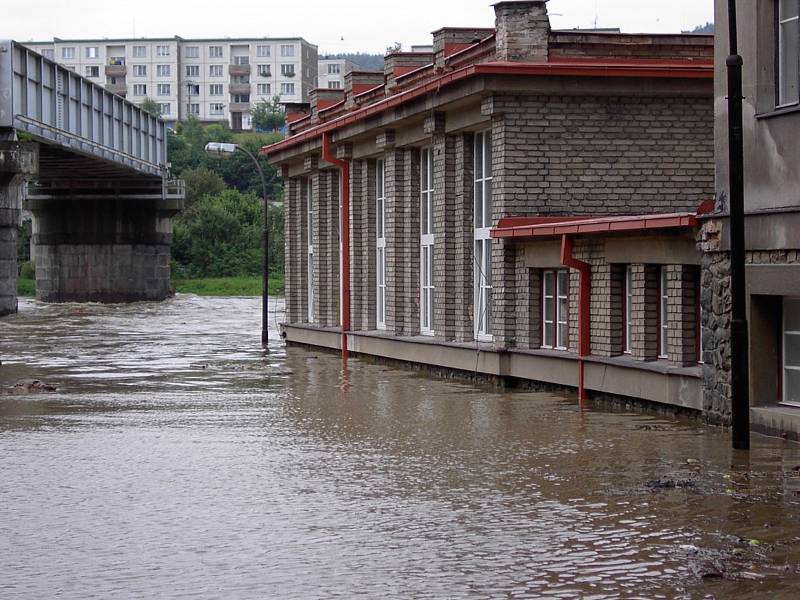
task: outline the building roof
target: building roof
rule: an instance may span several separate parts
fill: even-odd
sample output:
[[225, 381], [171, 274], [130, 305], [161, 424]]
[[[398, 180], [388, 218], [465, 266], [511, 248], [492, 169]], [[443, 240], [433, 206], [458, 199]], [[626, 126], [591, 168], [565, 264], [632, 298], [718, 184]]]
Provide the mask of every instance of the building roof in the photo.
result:
[[579, 235], [613, 233], [629, 233], [656, 230], [681, 229], [690, 229], [698, 226], [697, 213], [672, 213], [649, 215], [627, 216], [587, 217], [566, 216], [548, 217], [513, 217], [501, 219], [491, 231], [491, 237], [497, 239], [520, 239], [545, 238], [566, 235]]

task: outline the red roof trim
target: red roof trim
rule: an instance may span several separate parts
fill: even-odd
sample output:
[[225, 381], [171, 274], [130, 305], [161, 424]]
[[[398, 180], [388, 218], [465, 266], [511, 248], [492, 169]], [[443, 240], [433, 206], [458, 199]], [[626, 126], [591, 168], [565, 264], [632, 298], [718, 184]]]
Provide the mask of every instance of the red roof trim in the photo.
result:
[[666, 214], [635, 216], [616, 216], [595, 218], [577, 217], [536, 217], [532, 218], [516, 217], [501, 219], [491, 231], [491, 237], [497, 239], [525, 239], [566, 235], [572, 235], [642, 231], [662, 229], [691, 228], [698, 226], [698, 221], [695, 213]]
[[326, 123], [315, 126], [285, 140], [261, 149], [261, 153], [267, 155], [299, 144], [322, 134], [375, 115], [436, 90], [477, 75], [550, 76], [607, 77], [667, 78], [688, 78], [713, 79], [713, 61], [611, 61], [603, 59], [564, 62], [532, 63], [495, 62], [472, 65], [432, 79], [415, 87], [361, 108]]

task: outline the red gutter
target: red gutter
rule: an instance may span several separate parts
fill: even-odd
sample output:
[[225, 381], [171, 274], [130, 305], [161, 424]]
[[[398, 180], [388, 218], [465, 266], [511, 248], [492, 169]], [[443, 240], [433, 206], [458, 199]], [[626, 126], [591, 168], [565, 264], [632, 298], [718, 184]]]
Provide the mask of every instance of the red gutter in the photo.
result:
[[350, 162], [335, 157], [331, 151], [330, 133], [325, 132], [322, 139], [322, 159], [327, 162], [338, 167], [341, 172], [340, 182], [341, 214], [340, 218], [341, 226], [341, 264], [340, 287], [342, 312], [341, 335], [342, 357], [346, 360], [349, 354], [347, 335], [351, 328], [350, 299]]
[[468, 66], [436, 78], [417, 87], [402, 92], [312, 128], [275, 144], [262, 148], [260, 153], [268, 155], [316, 138], [323, 134], [382, 113], [400, 105], [466, 79], [479, 75], [554, 76], [645, 78], [682, 78], [713, 79], [713, 63], [705, 61], [673, 61], [609, 62], [606, 58], [595, 61], [584, 60], [580, 61], [551, 63], [487, 63]]
[[546, 218], [522, 218], [516, 217], [501, 219], [496, 227], [491, 230], [491, 237], [496, 239], [507, 238], [521, 238], [552, 237], [562, 235], [573, 235], [641, 231], [661, 229], [689, 228], [698, 226], [696, 213], [675, 213], [671, 214], [635, 216], [619, 216], [595, 218], [566, 217]]
[[585, 388], [585, 363], [584, 358], [590, 354], [590, 302], [591, 280], [591, 268], [588, 263], [573, 258], [573, 239], [567, 235], [562, 235], [561, 262], [564, 266], [578, 270], [580, 274], [579, 305], [578, 363], [579, 369], [578, 383], [579, 393], [579, 400], [582, 402], [588, 399]]

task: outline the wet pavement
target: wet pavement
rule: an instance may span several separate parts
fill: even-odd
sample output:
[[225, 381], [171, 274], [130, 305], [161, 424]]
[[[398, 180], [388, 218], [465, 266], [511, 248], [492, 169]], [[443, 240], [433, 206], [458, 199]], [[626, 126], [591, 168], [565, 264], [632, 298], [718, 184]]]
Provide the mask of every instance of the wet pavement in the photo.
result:
[[[777, 598], [796, 598], [800, 589], [800, 446], [755, 435], [750, 456], [730, 451], [729, 433], [687, 421], [579, 407], [574, 397], [561, 394], [499, 392], [483, 386], [430, 378], [415, 372], [351, 360], [347, 368], [332, 354], [281, 347], [273, 318], [271, 352], [260, 350], [259, 300], [179, 297], [162, 304], [48, 306], [22, 300], [20, 314], [0, 322], [0, 598]], [[16, 382], [35, 380], [54, 386], [56, 391], [10, 389]]]

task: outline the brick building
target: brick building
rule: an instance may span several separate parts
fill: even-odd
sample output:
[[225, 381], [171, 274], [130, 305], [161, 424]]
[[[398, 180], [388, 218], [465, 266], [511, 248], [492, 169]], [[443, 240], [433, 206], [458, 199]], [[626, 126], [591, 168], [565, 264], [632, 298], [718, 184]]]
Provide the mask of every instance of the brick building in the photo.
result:
[[610, 395], [702, 410], [699, 295], [701, 254], [697, 246], [698, 207], [714, 195], [713, 39], [702, 35], [648, 35], [550, 30], [545, 0], [496, 3], [494, 29], [443, 28], [433, 33], [433, 51], [388, 54], [383, 73], [349, 72], [343, 90], [317, 90], [306, 115], [293, 115], [288, 139], [263, 150], [280, 167], [286, 186], [287, 320], [284, 331], [288, 342], [339, 349], [344, 341], [351, 352], [465, 372], [581, 388], [582, 393]]

